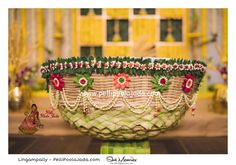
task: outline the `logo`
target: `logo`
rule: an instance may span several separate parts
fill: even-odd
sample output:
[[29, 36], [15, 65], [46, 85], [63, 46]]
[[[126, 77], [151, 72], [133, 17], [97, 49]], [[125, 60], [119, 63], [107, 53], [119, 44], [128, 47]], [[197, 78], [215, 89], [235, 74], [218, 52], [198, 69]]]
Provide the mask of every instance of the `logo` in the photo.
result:
[[132, 156], [129, 157], [125, 156], [120, 157], [116, 156], [118, 157], [111, 156], [107, 156], [106, 159], [106, 161], [110, 163], [111, 164], [132, 164], [136, 162], [137, 162], [137, 158], [135, 158]]

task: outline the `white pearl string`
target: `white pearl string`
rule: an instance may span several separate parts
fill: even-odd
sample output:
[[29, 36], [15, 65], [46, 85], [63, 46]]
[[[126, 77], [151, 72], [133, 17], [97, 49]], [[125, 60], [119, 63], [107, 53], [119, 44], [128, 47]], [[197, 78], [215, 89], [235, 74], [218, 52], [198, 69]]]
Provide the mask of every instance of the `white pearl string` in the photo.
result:
[[90, 104], [96, 108], [100, 110], [106, 111], [111, 109], [117, 101], [119, 95], [115, 95], [117, 96], [113, 96], [112, 101], [105, 105], [101, 106], [97, 105], [91, 98], [92, 97], [87, 96], [87, 98]]
[[183, 95], [182, 93], [179, 98], [176, 100], [172, 102], [168, 102], [164, 99], [160, 93], [159, 91], [158, 95], [158, 98], [157, 98], [164, 109], [169, 110], [167, 111], [171, 111], [177, 108], [182, 101]]
[[132, 110], [139, 109], [144, 109], [142, 113], [145, 111], [150, 104], [151, 102], [152, 96], [150, 96], [145, 104], [140, 106], [135, 106], [137, 107], [134, 106], [130, 103], [129, 102], [127, 99], [127, 98], [124, 97], [122, 98], [125, 103], [129, 108], [132, 112], [136, 112]]
[[[173, 111], [174, 110], [180, 105], [184, 98], [184, 100], [186, 105], [190, 108], [194, 106], [195, 106], [196, 102], [197, 94], [193, 95], [193, 97], [192, 98], [188, 98], [187, 94], [182, 93], [179, 98], [172, 102], [170, 102], [166, 101], [163, 97], [160, 92], [158, 92], [155, 98], [155, 102], [156, 108], [159, 104], [160, 105], [165, 109], [169, 111]], [[62, 92], [56, 91], [55, 92], [55, 96], [53, 96], [53, 92], [52, 91], [51, 86], [49, 86], [50, 98], [51, 104], [53, 108], [57, 108], [59, 101], [59, 94], [61, 94], [62, 99], [65, 106], [68, 110], [74, 112], [79, 107], [82, 96], [81, 95], [77, 96], [76, 100], [73, 105], [69, 103], [65, 92], [63, 88]], [[87, 107], [86, 98], [90, 104], [94, 107], [100, 110], [107, 111], [113, 108], [117, 101], [120, 95], [120, 91], [119, 94], [115, 95], [110, 102], [105, 105], [99, 105], [93, 101], [91, 97], [87, 96], [85, 96], [83, 102], [82, 101], [83, 107]], [[135, 106], [130, 103], [127, 98], [126, 98], [122, 96], [122, 99], [126, 106], [134, 113], [140, 114], [144, 112], [147, 109], [151, 102], [152, 98], [152, 96], [150, 96], [145, 104], [140, 106]], [[142, 109], [142, 111], [139, 110]]]
[[[185, 102], [189, 108], [191, 108], [195, 106], [196, 105], [196, 101], [197, 95], [196, 93], [192, 98], [193, 99], [189, 99], [186, 94], [184, 97], [185, 101]], [[190, 104], [191, 104], [191, 105], [190, 106]]]
[[76, 109], [77, 111], [77, 109], [79, 106], [79, 101], [78, 104], [75, 104], [77, 105], [72, 108], [68, 106], [65, 99], [62, 94], [61, 94], [63, 102], [65, 106], [69, 111], [74, 112]]
[[72, 108], [76, 106], [77, 106], [77, 103], [78, 105], [81, 99], [81, 93], [79, 92], [78, 91], [79, 95], [78, 97], [77, 95], [76, 101], [72, 104], [70, 104], [66, 96], [64, 88], [63, 87], [61, 94], [63, 98], [64, 96], [65, 104], [66, 104], [70, 107], [72, 107]]

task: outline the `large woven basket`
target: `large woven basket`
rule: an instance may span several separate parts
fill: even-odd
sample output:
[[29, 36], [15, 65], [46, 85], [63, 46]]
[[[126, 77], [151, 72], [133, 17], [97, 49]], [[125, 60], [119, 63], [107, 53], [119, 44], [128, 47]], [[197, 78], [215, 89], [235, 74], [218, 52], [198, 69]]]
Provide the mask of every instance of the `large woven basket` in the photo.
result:
[[[82, 132], [95, 137], [103, 139], [116, 140], [142, 139], [157, 135], [177, 125], [182, 117], [188, 109], [195, 109], [196, 94], [200, 83], [204, 75], [207, 66], [202, 62], [194, 60], [141, 58], [96, 58], [91, 57], [89, 58], [78, 58], [60, 59], [53, 61], [49, 61], [43, 64], [41, 70], [43, 78], [47, 79], [51, 103], [54, 108], [58, 108], [64, 120], [77, 129]], [[80, 82], [84, 83], [82, 79], [86, 79], [87, 86], [81, 86]], [[123, 80], [129, 82], [124, 85]], [[119, 81], [117, 86], [117, 78]]]

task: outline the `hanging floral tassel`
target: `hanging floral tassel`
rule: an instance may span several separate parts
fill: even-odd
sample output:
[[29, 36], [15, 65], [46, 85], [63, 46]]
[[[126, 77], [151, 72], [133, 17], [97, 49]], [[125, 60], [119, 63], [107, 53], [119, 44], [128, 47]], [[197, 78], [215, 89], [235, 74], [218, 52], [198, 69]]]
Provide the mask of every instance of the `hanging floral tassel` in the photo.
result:
[[161, 111], [161, 107], [156, 106], [158, 107], [156, 107], [156, 112], [154, 112], [153, 116], [156, 117], [158, 116], [160, 111]]
[[158, 112], [162, 111], [161, 110], [161, 107], [157, 107], [156, 110]]
[[191, 115], [194, 116], [195, 116], [196, 107], [194, 105], [191, 110]]
[[82, 102], [83, 100], [82, 104], [83, 102], [83, 107], [82, 112], [84, 115], [85, 116], [89, 113], [89, 109], [86, 102], [85, 98], [83, 98]]

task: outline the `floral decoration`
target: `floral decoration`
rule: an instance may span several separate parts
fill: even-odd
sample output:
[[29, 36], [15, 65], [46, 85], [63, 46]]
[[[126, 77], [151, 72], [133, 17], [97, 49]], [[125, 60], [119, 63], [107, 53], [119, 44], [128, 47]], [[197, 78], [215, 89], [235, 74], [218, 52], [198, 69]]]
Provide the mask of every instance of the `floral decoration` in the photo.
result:
[[169, 80], [170, 79], [164, 76], [161, 76], [155, 75], [152, 80], [151, 83], [152, 81], [152, 86], [154, 90], [155, 88], [155, 90], [160, 92], [161, 93], [164, 91], [168, 90], [170, 84], [171, 84]]
[[158, 70], [160, 70], [161, 69], [160, 64], [161, 63], [156, 63], [155, 65], [155, 69]]
[[141, 67], [142, 71], [145, 71], [146, 69], [146, 64], [142, 64]]
[[55, 89], [58, 90], [62, 91], [62, 89], [64, 86], [64, 82], [63, 77], [58, 74], [51, 74], [50, 76], [52, 80], [52, 83]]
[[50, 74], [59, 74], [63, 76], [66, 75], [86, 74], [89, 75], [94, 74], [115, 75], [119, 73], [124, 73], [130, 76], [141, 76], [146, 75], [153, 76], [157, 74], [162, 75], [168, 77], [177, 76], [185, 76], [189, 74], [193, 75], [194, 77], [198, 79], [196, 82], [199, 83], [203, 76], [206, 71], [206, 64], [203, 62], [195, 60], [173, 59], [148, 58], [120, 57], [72, 57], [67, 59], [63, 58], [59, 58], [56, 60], [49, 60], [43, 64], [40, 70], [42, 74], [42, 77], [47, 79], [50, 78]]
[[154, 68], [154, 64], [153, 63], [149, 63], [148, 65], [148, 69], [151, 70]]
[[183, 91], [186, 93], [190, 92], [192, 89], [194, 81], [194, 79], [193, 75], [189, 74], [187, 75], [186, 75], [184, 80], [182, 86]]
[[[133, 64], [135, 63], [131, 61], [132, 62], [129, 62], [128, 66], [130, 67], [128, 68], [133, 68], [135, 64]], [[136, 67], [136, 69], [137, 69], [137, 68]]]
[[82, 91], [87, 91], [88, 89], [92, 89], [92, 86], [94, 79], [89, 76], [90, 75], [84, 74], [85, 75], [80, 74], [76, 74], [76, 78], [75, 76], [74, 81], [80, 89]]
[[116, 88], [124, 90], [122, 89], [124, 89], [129, 87], [129, 83], [131, 80], [129, 75], [124, 73], [119, 73], [116, 75], [115, 76], [113, 80], [113, 82]]
[[134, 67], [137, 69], [139, 69], [141, 64], [139, 62], [135, 62]]
[[123, 67], [124, 69], [127, 68], [128, 64], [127, 61], [123, 61]]
[[104, 68], [107, 69], [109, 68], [109, 62], [107, 62], [104, 64]]

